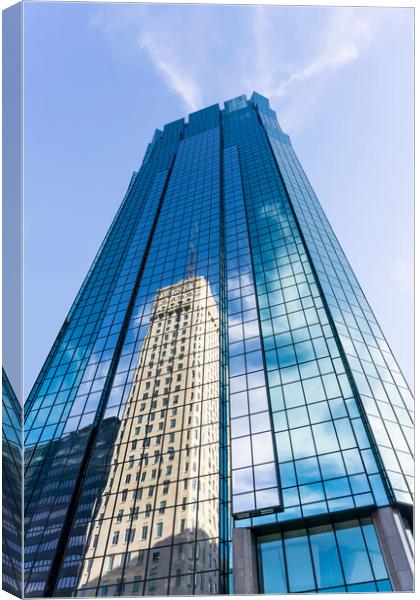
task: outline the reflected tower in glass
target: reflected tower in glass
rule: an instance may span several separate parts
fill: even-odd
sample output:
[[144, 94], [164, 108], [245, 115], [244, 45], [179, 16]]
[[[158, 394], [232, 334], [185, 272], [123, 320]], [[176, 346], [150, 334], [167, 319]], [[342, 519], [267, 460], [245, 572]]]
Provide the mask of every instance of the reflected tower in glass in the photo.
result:
[[157, 130], [48, 356], [25, 405], [25, 592], [27, 596], [99, 596], [412, 590], [412, 586], [413, 398], [372, 312], [285, 133], [281, 129], [267, 99], [256, 93], [197, 111]]
[[205, 594], [218, 592], [219, 499], [219, 320], [217, 308], [209, 287], [203, 277], [192, 277], [159, 290], [153, 308], [149, 330], [145, 338], [116, 440], [111, 469], [100, 502], [97, 519], [90, 523], [88, 543], [78, 585], [79, 595], [93, 595], [100, 581], [100, 591], [112, 595], [123, 588], [125, 595]]

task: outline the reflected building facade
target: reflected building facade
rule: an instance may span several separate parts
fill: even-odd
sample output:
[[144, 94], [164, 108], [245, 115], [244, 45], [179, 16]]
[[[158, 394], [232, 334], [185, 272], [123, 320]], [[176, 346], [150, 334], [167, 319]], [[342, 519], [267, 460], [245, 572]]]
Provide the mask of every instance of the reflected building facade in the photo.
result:
[[249, 100], [244, 96], [202, 109], [155, 132], [138, 172], [133, 174], [127, 193], [25, 405], [25, 532], [27, 548], [25, 587], [27, 596], [95, 596], [406, 590], [412, 589], [413, 398], [374, 316], [296, 156], [267, 99], [255, 92]]
[[[76, 431], [70, 432], [51, 443], [39, 444], [36, 449], [26, 448], [26, 461], [31, 462], [33, 469], [25, 474], [25, 489], [32, 493], [25, 498], [24, 518], [24, 539], [25, 553], [24, 570], [25, 578], [35, 578], [44, 585], [48, 583], [57, 566], [56, 557], [50, 550], [62, 543], [63, 533], [60, 527], [64, 515], [71, 514], [73, 490], [77, 487], [80, 464], [86, 444], [94, 433], [92, 426], [87, 426]], [[104, 492], [110, 462], [120, 422], [115, 416], [104, 420], [96, 441], [96, 447], [92, 457], [96, 467], [95, 473], [87, 475], [85, 489], [80, 493], [70, 543], [71, 551], [63, 565], [69, 578], [76, 577], [80, 563], [84, 556], [87, 535], [90, 524], [97, 516], [98, 500]], [[48, 460], [52, 467], [40, 476], [36, 466]], [[34, 593], [39, 584], [32, 586]]]
[[219, 320], [217, 307], [208, 285], [203, 277], [193, 277], [159, 290], [153, 307], [150, 326], [141, 351], [117, 438], [109, 477], [101, 498], [96, 520], [92, 521], [88, 547], [82, 567], [78, 595], [96, 595], [98, 586], [100, 594], [120, 592], [123, 583], [124, 595], [213, 594], [218, 592], [219, 482]]

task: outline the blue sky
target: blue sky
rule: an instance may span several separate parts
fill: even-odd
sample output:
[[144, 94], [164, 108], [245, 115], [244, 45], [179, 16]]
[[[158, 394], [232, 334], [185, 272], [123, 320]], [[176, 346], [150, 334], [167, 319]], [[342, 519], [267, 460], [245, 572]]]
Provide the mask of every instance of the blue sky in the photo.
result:
[[85, 3], [31, 3], [25, 4], [25, 135], [24, 172], [25, 194], [25, 388], [28, 393], [127, 188], [133, 170], [137, 169], [155, 128], [202, 107], [256, 90], [269, 97], [282, 127], [286, 131], [348, 257], [410, 386], [413, 382], [414, 307], [413, 298], [413, 10], [398, 8], [351, 8], [188, 5], [183, 6]]

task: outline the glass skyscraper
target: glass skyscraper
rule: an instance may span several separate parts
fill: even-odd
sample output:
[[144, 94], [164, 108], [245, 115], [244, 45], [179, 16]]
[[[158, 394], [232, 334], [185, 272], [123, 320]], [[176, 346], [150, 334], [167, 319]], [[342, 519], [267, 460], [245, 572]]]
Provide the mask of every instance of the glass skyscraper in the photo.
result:
[[265, 97], [255, 93], [196, 111], [157, 130], [78, 294], [62, 326], [25, 405], [24, 524], [24, 587], [26, 596], [112, 596], [408, 590], [413, 588], [412, 506], [413, 479], [413, 398], [391, 351], [285, 133]]

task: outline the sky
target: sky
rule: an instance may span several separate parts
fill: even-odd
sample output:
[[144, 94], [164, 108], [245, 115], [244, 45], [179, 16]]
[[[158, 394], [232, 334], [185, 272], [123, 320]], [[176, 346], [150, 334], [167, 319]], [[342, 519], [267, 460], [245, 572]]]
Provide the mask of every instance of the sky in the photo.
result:
[[24, 5], [24, 267], [25, 271], [24, 320], [25, 327], [24, 386], [28, 394], [130, 182], [132, 172], [138, 168], [155, 129], [200, 108], [255, 90], [269, 98], [284, 131], [291, 136], [292, 143], [411, 388], [414, 378], [413, 219], [413, 9], [377, 8], [186, 5], [161, 5], [31, 2]]

